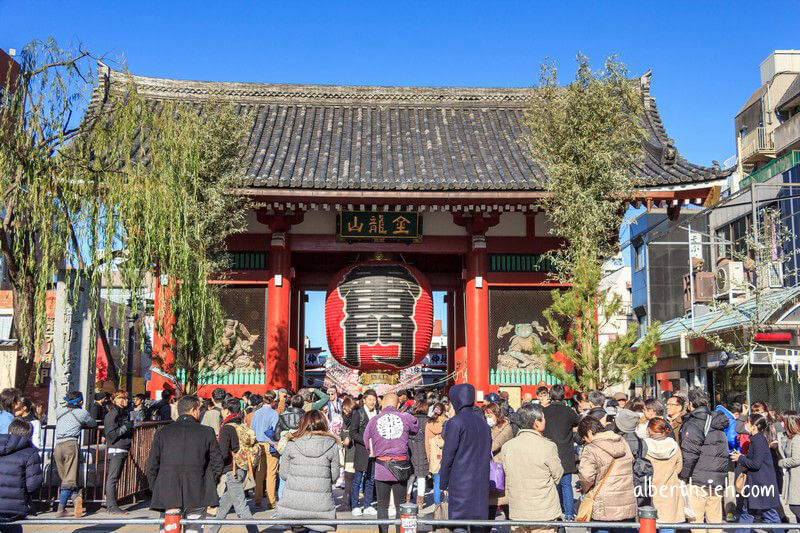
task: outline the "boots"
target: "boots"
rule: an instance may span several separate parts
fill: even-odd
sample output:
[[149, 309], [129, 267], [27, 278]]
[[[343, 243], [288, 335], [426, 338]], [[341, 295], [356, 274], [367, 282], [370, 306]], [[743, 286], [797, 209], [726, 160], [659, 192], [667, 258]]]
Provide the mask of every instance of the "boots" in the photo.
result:
[[67, 516], [67, 512], [66, 511], [65, 506], [59, 503], [57, 512], [56, 513], [56, 517], [59, 518], [63, 518]]

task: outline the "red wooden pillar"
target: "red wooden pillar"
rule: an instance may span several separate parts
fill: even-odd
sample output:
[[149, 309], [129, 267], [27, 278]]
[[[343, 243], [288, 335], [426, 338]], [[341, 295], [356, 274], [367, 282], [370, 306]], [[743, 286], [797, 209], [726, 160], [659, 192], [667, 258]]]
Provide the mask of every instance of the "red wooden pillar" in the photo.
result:
[[467, 362], [468, 368], [467, 381], [476, 388], [476, 399], [480, 401], [489, 391], [489, 345], [488, 286], [486, 278], [488, 263], [485, 237], [480, 234], [472, 235], [470, 251], [466, 255], [466, 282], [465, 299]]
[[301, 342], [299, 337], [300, 325], [300, 315], [299, 311], [300, 305], [299, 299], [301, 295], [300, 290], [293, 286], [291, 293], [290, 316], [290, 339], [288, 351], [288, 369], [290, 383], [293, 390], [299, 390], [298, 382], [299, 376], [298, 354], [300, 353]]
[[456, 372], [454, 379], [455, 384], [467, 383], [467, 351], [465, 327], [464, 291], [462, 286], [458, 286], [460, 287], [453, 293], [454, 297], [453, 309], [454, 319], [454, 366], [451, 372]]
[[[175, 287], [174, 282], [170, 281], [166, 285], [162, 285], [160, 276], [156, 270], [155, 277], [154, 316], [154, 327], [152, 345], [152, 364], [162, 370], [167, 374], [175, 375], [174, 339], [172, 331], [175, 321], [175, 317], [170, 310], [170, 300]], [[160, 393], [164, 388], [175, 391], [175, 386], [167, 379], [158, 373], [151, 371], [151, 376], [146, 385], [146, 389], [152, 399], [160, 399]]]
[[[255, 211], [258, 221], [269, 226], [272, 232], [270, 247], [270, 278], [267, 288], [267, 319], [265, 367], [266, 371], [265, 384], [266, 389], [293, 388], [292, 371], [295, 367], [290, 364], [291, 324], [296, 318], [292, 313], [292, 293], [291, 286], [292, 280], [291, 253], [288, 233], [290, 226], [302, 222], [304, 216], [303, 212], [275, 211], [265, 208]], [[293, 382], [296, 386], [296, 377]]]
[[270, 250], [270, 266], [271, 274], [267, 290], [267, 303], [266, 362], [266, 389], [291, 388], [289, 357], [291, 306], [291, 253], [288, 246], [286, 233], [277, 232], [272, 235]]

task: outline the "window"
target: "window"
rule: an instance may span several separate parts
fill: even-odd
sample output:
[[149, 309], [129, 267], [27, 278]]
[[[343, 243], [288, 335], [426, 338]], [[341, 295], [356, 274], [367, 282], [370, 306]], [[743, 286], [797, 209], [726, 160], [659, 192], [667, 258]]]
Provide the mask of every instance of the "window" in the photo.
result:
[[647, 332], [647, 316], [643, 315], [638, 317], [638, 333], [639, 337], [640, 337], [644, 336]]
[[634, 248], [634, 270], [639, 271], [643, 269], [645, 265], [645, 247], [644, 243], [637, 243]]

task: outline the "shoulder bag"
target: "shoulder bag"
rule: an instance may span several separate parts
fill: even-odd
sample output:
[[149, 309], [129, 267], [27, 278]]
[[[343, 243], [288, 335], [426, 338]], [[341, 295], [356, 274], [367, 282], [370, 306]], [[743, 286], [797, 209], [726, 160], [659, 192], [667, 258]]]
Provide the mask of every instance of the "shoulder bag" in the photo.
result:
[[576, 520], [579, 522], [591, 522], [594, 500], [596, 496], [602, 488], [610, 473], [614, 466], [616, 460], [613, 459], [606, 473], [598, 485], [588, 493], [584, 497], [580, 504]]

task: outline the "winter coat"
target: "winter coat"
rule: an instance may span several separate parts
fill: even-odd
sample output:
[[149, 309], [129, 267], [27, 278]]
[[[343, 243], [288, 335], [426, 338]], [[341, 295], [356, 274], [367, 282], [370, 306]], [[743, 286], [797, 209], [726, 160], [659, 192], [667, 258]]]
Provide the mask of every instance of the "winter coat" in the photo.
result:
[[279, 416], [274, 435], [275, 433], [276, 440], [280, 440], [286, 432], [296, 430], [299, 426], [300, 421], [305, 412], [302, 408], [290, 407], [286, 408], [284, 412]]
[[515, 520], [547, 521], [554, 520], [562, 514], [558, 493], [556, 488], [564, 472], [556, 444], [546, 438], [538, 432], [530, 429], [521, 429], [517, 435], [503, 445], [499, 455], [504, 466], [505, 474], [505, 493], [508, 499], [510, 519]]
[[[429, 419], [426, 424], [425, 429], [425, 445], [428, 462], [431, 473], [439, 473], [441, 464], [441, 448], [435, 445], [437, 441], [442, 443], [443, 439], [441, 436], [444, 423], [446, 419], [445, 415], [441, 415], [438, 420], [434, 421]], [[434, 441], [435, 437], [438, 440]]]
[[561, 462], [565, 473], [576, 473], [576, 464], [575, 447], [573, 438], [575, 434], [573, 430], [580, 421], [580, 417], [574, 410], [567, 406], [562, 402], [554, 402], [543, 409], [546, 423], [545, 428], [542, 434], [556, 444]]
[[213, 429], [202, 425], [190, 415], [182, 415], [173, 423], [161, 427], [154, 436], [150, 453], [146, 465], [146, 473], [152, 493], [150, 508], [156, 510], [163, 510], [173, 508], [188, 509], [208, 507], [215, 507], [219, 504], [216, 487], [219, 479], [223, 472], [223, 460]]
[[108, 410], [103, 421], [106, 444], [108, 448], [115, 448], [119, 449], [130, 450], [134, 424], [126, 413], [115, 405], [112, 405]]
[[427, 476], [429, 472], [429, 466], [426, 448], [426, 433], [425, 431], [428, 418], [424, 413], [418, 415], [414, 415], [418, 422], [419, 429], [416, 433], [409, 436], [408, 445], [409, 452], [413, 467], [414, 472], [414, 476], [421, 477]]
[[[749, 488], [751, 494], [747, 499], [747, 505], [750, 510], [778, 509], [782, 506], [779, 498], [780, 490], [776, 479], [773, 458], [767, 440], [760, 432], [750, 437], [750, 444], [747, 454], [739, 456], [737, 465], [746, 469], [746, 484]], [[758, 491], [753, 489], [759, 487]]]
[[219, 436], [219, 432], [222, 424], [223, 418], [220, 407], [213, 407], [205, 411], [201, 417], [200, 422], [203, 425], [212, 428], [217, 436]]
[[153, 404], [150, 409], [150, 419], [154, 421], [172, 421], [172, 414], [171, 405], [169, 402], [162, 399]]
[[[591, 443], [586, 444], [580, 458], [578, 473], [585, 493], [599, 484], [608, 473], [607, 477], [599, 492], [595, 494], [591, 519], [601, 521], [621, 521], [634, 519], [637, 514], [637, 501], [634, 494], [633, 477], [633, 456], [629, 446], [622, 437], [611, 431], [606, 431], [596, 434]], [[613, 469], [608, 472], [614, 459]]]
[[779, 460], [779, 466], [786, 469], [788, 473], [788, 481], [786, 493], [783, 495], [788, 505], [800, 505], [800, 437], [796, 436], [790, 439], [784, 439], [782, 448], [783, 458]]
[[729, 451], [737, 450], [738, 444], [737, 440], [738, 434], [736, 429], [737, 425], [737, 419], [729, 410], [722, 405], [718, 405], [714, 410], [724, 414], [728, 420], [728, 425], [725, 431]]
[[[696, 486], [724, 487], [727, 477], [730, 463], [727, 438], [724, 431], [728, 426], [728, 418], [721, 412], [710, 412], [707, 407], [700, 407], [691, 412], [684, 419], [681, 432], [680, 445], [683, 461], [683, 466], [679, 478]], [[706, 419], [711, 415], [711, 422], [708, 433], [705, 434]]]
[[458, 384], [450, 389], [449, 396], [456, 415], [445, 423], [443, 430], [444, 445], [440, 471], [440, 489], [449, 491], [449, 519], [477, 519], [486, 520], [488, 516], [489, 466], [491, 451], [491, 440], [490, 431], [484, 418], [473, 411], [475, 396], [475, 388], [469, 384]]
[[653, 472], [651, 483], [652, 504], [658, 510], [658, 520], [665, 522], [677, 523], [685, 521], [684, 508], [684, 501], [681, 490], [681, 483], [678, 477], [682, 467], [682, 456], [677, 442], [671, 436], [663, 439], [655, 439], [649, 438], [645, 439], [647, 450], [646, 459], [652, 464]]
[[[281, 457], [279, 475], [285, 482], [282, 498], [278, 501], [275, 514], [276, 518], [293, 519], [336, 519], [335, 503], [332, 490], [332, 486], [339, 476], [339, 450], [337, 440], [334, 436], [326, 432], [314, 432], [299, 439], [293, 439], [288, 442]], [[320, 531], [320, 526], [313, 526], [314, 530]]]
[[[505, 444], [514, 437], [511, 423], [507, 421], [501, 426], [495, 426], [491, 428], [491, 451], [494, 461], [503, 463], [500, 454], [502, 449]], [[489, 506], [503, 505], [507, 505], [509, 502], [506, 491], [490, 490], [489, 501]]]
[[[343, 443], [345, 438], [349, 438], [350, 432], [350, 426], [352, 419], [352, 412], [351, 415], [343, 415], [342, 418], [343, 423], [342, 425], [342, 429], [340, 433], [340, 437]], [[353, 463], [355, 455], [355, 450], [354, 445], [351, 438], [351, 441], [348, 447], [344, 448], [344, 460], [345, 464]]]
[[350, 426], [350, 438], [354, 447], [354, 467], [355, 471], [366, 472], [369, 462], [370, 455], [365, 445], [364, 436], [364, 432], [369, 421], [369, 417], [366, 408], [362, 407], [353, 411]]
[[31, 495], [41, 487], [43, 479], [38, 450], [32, 446], [30, 439], [18, 435], [0, 434], [0, 514], [12, 516], [18, 515], [23, 516], [33, 512]]

